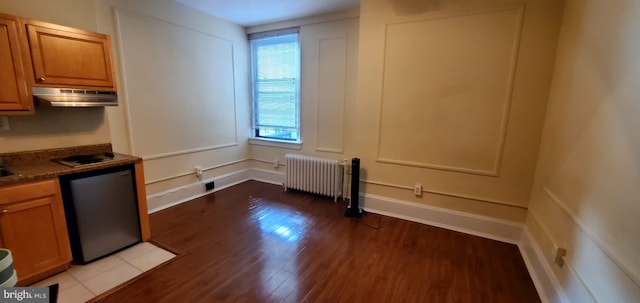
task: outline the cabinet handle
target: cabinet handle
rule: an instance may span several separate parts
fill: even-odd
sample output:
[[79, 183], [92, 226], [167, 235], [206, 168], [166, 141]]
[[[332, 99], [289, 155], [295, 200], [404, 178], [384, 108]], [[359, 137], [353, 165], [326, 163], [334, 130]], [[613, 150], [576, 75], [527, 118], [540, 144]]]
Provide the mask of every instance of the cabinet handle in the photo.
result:
[[45, 77], [41, 77], [36, 80], [39, 82], [43, 82], [47, 79]]
[[6, 209], [2, 209], [4, 210], [0, 211], [0, 214], [5, 214], [9, 211]]

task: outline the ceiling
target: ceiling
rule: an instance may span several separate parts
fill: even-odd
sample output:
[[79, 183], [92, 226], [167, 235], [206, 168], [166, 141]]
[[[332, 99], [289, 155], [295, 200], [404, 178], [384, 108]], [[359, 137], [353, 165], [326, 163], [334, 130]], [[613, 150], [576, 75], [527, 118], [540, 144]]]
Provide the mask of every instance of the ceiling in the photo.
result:
[[175, 1], [217, 17], [245, 27], [287, 20], [316, 15], [336, 12], [358, 7], [360, 0], [250, 0], [175, 0]]

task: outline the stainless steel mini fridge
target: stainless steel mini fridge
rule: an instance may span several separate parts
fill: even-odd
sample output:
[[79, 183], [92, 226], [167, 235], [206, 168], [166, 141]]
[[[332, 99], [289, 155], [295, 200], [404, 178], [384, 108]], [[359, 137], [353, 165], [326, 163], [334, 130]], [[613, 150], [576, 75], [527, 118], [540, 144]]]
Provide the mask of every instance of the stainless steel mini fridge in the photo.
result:
[[141, 237], [133, 165], [126, 165], [106, 169], [92, 170], [85, 172], [62, 176], [60, 178], [64, 204], [74, 263], [84, 264], [123, 249], [141, 241]]

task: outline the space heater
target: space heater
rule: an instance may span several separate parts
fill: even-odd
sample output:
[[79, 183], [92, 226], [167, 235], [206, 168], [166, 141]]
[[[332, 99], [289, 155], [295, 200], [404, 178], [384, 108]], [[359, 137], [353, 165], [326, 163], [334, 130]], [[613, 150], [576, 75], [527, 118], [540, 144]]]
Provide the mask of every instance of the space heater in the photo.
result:
[[345, 216], [350, 217], [355, 217], [357, 218], [362, 216], [362, 212], [359, 206], [359, 197], [360, 163], [360, 158], [353, 158], [351, 164], [351, 179], [350, 202], [345, 212]]

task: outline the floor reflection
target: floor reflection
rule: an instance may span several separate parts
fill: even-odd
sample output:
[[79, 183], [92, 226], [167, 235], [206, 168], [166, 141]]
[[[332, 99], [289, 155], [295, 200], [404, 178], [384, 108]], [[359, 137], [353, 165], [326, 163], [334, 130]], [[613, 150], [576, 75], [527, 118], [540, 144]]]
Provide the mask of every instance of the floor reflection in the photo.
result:
[[253, 212], [252, 217], [257, 221], [259, 226], [263, 233], [263, 236], [274, 235], [283, 240], [290, 242], [297, 242], [303, 238], [308, 228], [309, 219], [301, 213], [291, 209], [285, 206], [279, 205], [273, 202], [264, 201], [261, 199], [253, 199], [250, 208]]
[[250, 206], [251, 216], [257, 222], [261, 232], [260, 239], [260, 246], [264, 259], [260, 273], [261, 291], [274, 299], [285, 301], [298, 301], [298, 275], [297, 256], [303, 248], [302, 241], [305, 237], [311, 223], [311, 219], [294, 209], [278, 203], [256, 198], [251, 200]]

